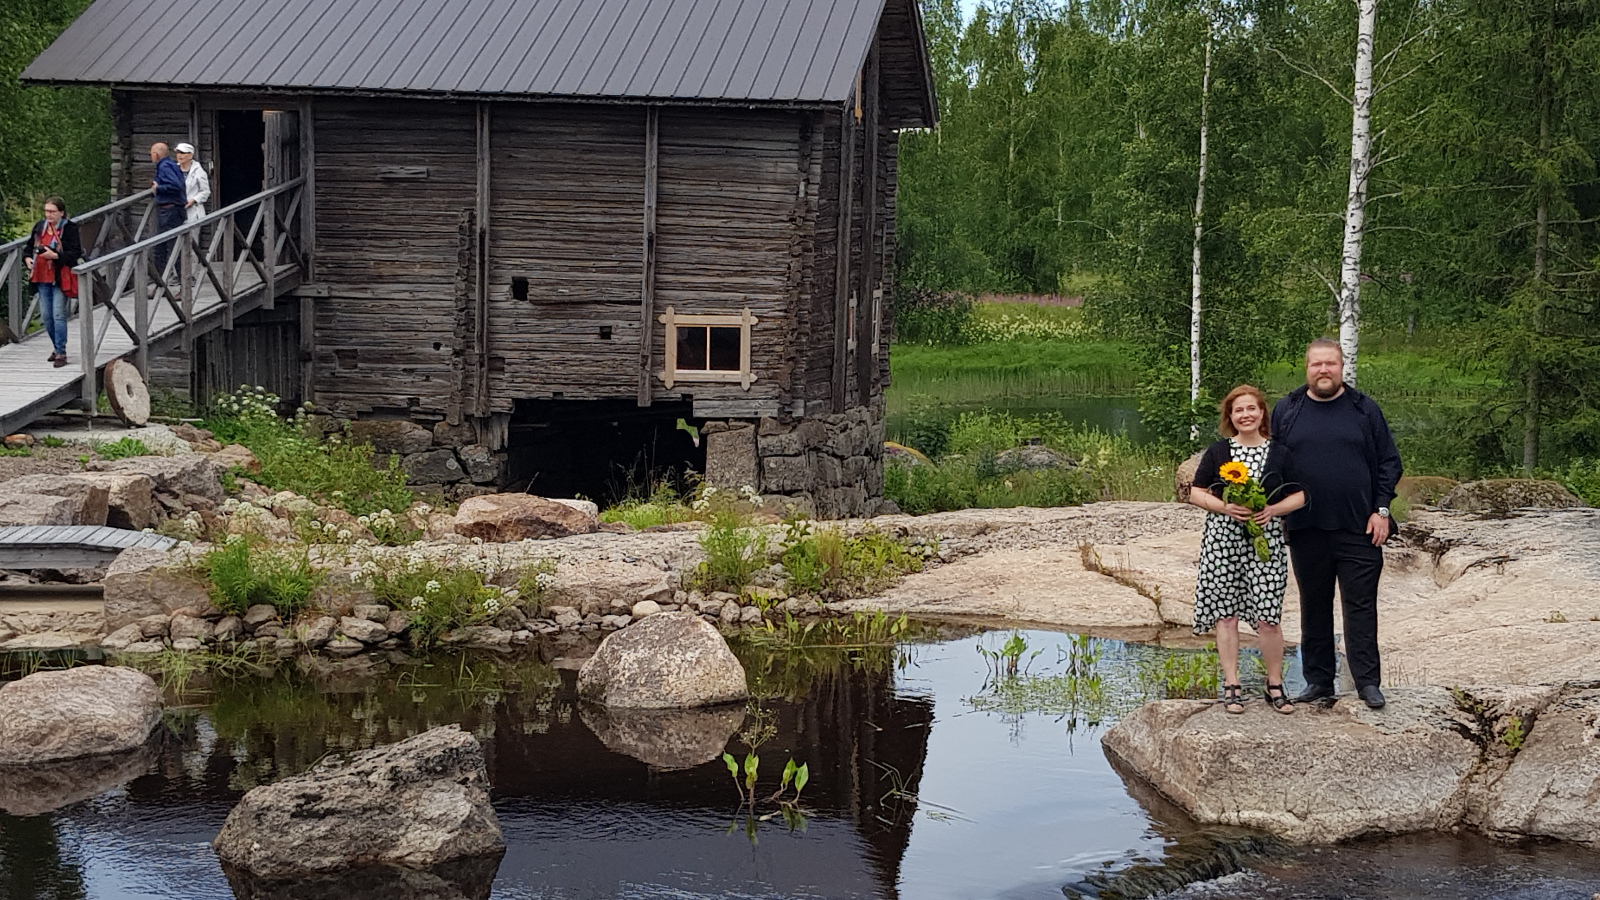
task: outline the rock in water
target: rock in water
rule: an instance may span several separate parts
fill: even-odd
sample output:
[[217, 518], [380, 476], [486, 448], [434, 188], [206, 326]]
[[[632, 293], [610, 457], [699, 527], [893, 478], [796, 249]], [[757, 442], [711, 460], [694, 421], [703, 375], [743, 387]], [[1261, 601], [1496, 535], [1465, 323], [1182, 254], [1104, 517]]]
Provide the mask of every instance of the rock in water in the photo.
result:
[[608, 636], [579, 672], [578, 689], [580, 698], [611, 707], [646, 709], [682, 708], [745, 700], [748, 696], [745, 672], [718, 630], [689, 611], [655, 614]]
[[146, 773], [158, 759], [161, 739], [150, 739], [132, 751], [19, 767], [0, 767], [0, 810], [14, 816], [39, 815], [110, 791]]
[[473, 736], [452, 725], [433, 729], [400, 743], [355, 754], [347, 760], [328, 759], [307, 773], [251, 790], [230, 813], [212, 846], [223, 862], [260, 878], [277, 879], [302, 877], [366, 866], [395, 866], [421, 870], [459, 859], [501, 855], [506, 845], [488, 796], [488, 781], [481, 747]]
[[1230, 716], [1219, 706], [1198, 701], [1178, 700], [1149, 702], [1105, 733], [1103, 746], [1200, 823], [1260, 828], [1295, 842], [1335, 842], [1368, 833], [1393, 833], [1448, 828], [1460, 821], [1463, 784], [1480, 761], [1479, 745], [1461, 733], [1471, 728], [1445, 688], [1395, 689], [1385, 710], [1372, 712], [1350, 697], [1320, 715], [1303, 706], [1294, 716], [1282, 716], [1257, 703], [1241, 716]]
[[558, 537], [592, 533], [598, 528], [597, 517], [585, 510], [575, 509], [560, 502], [527, 494], [492, 494], [469, 498], [461, 503], [455, 518], [455, 530], [457, 534], [491, 543], [512, 542], [530, 538]]
[[125, 667], [87, 666], [59, 671], [40, 672], [0, 687], [0, 766], [22, 766], [129, 751], [142, 746], [161, 720], [162, 702], [159, 689], [147, 675]]

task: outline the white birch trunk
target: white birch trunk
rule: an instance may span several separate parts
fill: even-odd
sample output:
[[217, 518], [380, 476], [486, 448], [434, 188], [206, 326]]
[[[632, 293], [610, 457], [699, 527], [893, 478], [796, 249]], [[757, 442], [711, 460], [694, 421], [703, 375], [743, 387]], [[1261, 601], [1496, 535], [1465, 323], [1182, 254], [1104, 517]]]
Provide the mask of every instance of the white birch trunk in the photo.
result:
[[1355, 385], [1359, 345], [1360, 305], [1360, 268], [1364, 231], [1368, 182], [1372, 158], [1371, 106], [1373, 87], [1374, 39], [1378, 0], [1359, 0], [1358, 39], [1354, 69], [1353, 111], [1350, 175], [1342, 254], [1339, 303], [1340, 341], [1344, 359], [1343, 375], [1346, 384]]
[[[1213, 40], [1212, 34], [1208, 31], [1203, 76], [1200, 127], [1198, 182], [1193, 219], [1192, 273], [1190, 339], [1191, 409], [1199, 399], [1201, 384], [1201, 351], [1200, 347], [1202, 307], [1202, 248], [1204, 204], [1208, 157], [1209, 89]], [[1198, 424], [1191, 424], [1191, 441], [1198, 438]]]

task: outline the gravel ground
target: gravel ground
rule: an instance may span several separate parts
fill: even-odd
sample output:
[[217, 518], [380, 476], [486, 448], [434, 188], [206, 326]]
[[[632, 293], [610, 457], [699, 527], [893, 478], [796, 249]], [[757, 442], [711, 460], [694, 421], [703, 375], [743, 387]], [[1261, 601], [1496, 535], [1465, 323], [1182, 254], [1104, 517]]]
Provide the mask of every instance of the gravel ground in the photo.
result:
[[79, 460], [80, 456], [91, 453], [87, 445], [69, 444], [59, 447], [33, 446], [31, 456], [0, 456], [0, 483], [25, 475], [40, 474], [68, 474], [82, 471], [83, 467]]

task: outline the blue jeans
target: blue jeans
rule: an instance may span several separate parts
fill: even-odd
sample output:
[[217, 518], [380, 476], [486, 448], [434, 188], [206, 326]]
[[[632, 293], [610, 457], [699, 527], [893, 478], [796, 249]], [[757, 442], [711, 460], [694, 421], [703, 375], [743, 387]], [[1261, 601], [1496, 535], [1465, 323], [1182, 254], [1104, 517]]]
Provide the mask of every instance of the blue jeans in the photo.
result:
[[34, 285], [37, 291], [41, 316], [44, 328], [52, 343], [56, 353], [65, 355], [68, 331], [67, 324], [70, 301], [55, 284], [39, 283]]

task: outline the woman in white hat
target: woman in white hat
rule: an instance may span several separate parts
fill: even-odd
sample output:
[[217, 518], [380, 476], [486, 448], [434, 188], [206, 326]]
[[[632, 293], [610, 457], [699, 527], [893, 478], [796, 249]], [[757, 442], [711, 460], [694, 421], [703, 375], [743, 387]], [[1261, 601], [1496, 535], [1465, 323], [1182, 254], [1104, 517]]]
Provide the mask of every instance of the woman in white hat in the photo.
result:
[[186, 221], [192, 222], [205, 217], [205, 202], [212, 196], [208, 177], [199, 161], [194, 158], [194, 146], [186, 142], [175, 145], [175, 153], [180, 169], [184, 172], [187, 197]]

